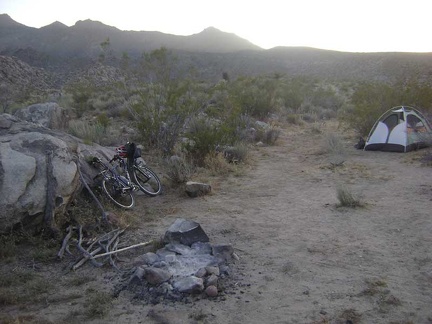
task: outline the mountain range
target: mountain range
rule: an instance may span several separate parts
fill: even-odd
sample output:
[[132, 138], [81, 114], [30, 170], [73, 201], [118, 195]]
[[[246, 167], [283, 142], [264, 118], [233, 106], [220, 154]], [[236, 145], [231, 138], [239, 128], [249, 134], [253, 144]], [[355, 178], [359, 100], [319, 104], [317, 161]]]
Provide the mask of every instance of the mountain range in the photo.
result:
[[101, 44], [109, 39], [110, 54], [119, 59], [125, 52], [132, 59], [140, 58], [142, 54], [164, 47], [172, 51], [181, 61], [199, 71], [199, 77], [205, 79], [219, 79], [223, 72], [228, 72], [231, 77], [275, 73], [296, 76], [300, 75], [330, 79], [349, 80], [369, 80], [391, 82], [398, 80], [415, 78], [422, 81], [432, 82], [432, 53], [351, 53], [303, 47], [278, 47], [265, 50], [234, 34], [223, 32], [215, 28], [210, 27], [197, 34], [186, 36], [180, 36], [151, 31], [123, 31], [97, 21], [83, 20], [70, 27], [58, 22], [39, 28], [29, 27], [15, 21], [8, 14], [0, 14], [0, 55], [14, 57], [32, 66], [45, 69], [50, 72], [62, 72], [74, 70], [96, 61], [101, 52]]

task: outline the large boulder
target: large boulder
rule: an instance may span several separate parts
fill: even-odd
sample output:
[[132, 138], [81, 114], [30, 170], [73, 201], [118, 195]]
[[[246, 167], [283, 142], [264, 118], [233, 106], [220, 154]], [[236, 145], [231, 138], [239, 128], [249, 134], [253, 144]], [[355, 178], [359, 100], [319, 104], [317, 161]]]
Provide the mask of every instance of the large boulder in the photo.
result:
[[82, 143], [79, 139], [59, 131], [50, 129], [36, 124], [27, 122], [7, 114], [1, 114], [0, 120], [0, 233], [4, 233], [17, 224], [40, 224], [46, 214], [48, 203], [54, 202], [54, 209], [53, 214], [57, 216], [65, 212], [66, 208], [75, 196], [83, 187], [78, 170], [78, 165], [82, 165], [80, 169], [86, 182], [91, 184], [93, 177], [96, 173], [86, 161], [91, 156], [97, 156], [103, 159], [108, 159], [111, 151], [98, 145], [89, 146]]
[[35, 123], [51, 129], [63, 130], [68, 128], [69, 121], [69, 117], [66, 110], [61, 107], [56, 103], [52, 102], [35, 104], [20, 109], [15, 112], [15, 116], [21, 119], [26, 121]]

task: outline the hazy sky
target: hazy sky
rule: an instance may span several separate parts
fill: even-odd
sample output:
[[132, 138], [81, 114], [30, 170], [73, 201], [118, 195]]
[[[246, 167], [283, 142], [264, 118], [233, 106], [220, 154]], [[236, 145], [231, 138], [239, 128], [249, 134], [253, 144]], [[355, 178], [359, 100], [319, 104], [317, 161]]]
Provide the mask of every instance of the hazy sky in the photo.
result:
[[157, 31], [178, 35], [189, 35], [198, 33], [208, 27], [212, 26], [226, 32], [233, 33], [263, 48], [269, 48], [277, 46], [305, 46], [343, 51], [364, 52], [381, 52], [396, 51], [419, 52], [432, 52], [431, 29], [431, 0], [258, 0], [220, 0], [216, 1], [204, 0], [76, 0], [0, 0], [0, 13], [6, 13], [14, 20], [27, 26], [40, 28], [58, 20], [68, 26], [72, 26], [79, 20], [92, 19], [123, 30]]

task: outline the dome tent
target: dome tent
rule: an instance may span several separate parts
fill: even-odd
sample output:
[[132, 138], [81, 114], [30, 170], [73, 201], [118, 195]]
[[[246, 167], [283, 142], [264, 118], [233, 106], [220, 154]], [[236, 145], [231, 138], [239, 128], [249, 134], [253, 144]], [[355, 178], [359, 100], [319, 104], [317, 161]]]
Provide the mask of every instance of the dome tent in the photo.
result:
[[408, 106], [399, 106], [391, 109], [386, 112], [376, 121], [369, 134], [363, 150], [387, 151], [396, 152], [407, 152], [421, 148], [426, 146], [424, 140], [431, 132], [431, 126], [424, 116], [416, 109]]

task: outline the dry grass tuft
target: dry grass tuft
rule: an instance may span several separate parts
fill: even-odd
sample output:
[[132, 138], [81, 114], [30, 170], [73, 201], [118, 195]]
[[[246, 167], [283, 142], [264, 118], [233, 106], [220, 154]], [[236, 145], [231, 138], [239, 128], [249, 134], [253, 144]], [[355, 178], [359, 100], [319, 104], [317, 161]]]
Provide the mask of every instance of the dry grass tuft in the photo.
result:
[[204, 160], [204, 164], [205, 168], [209, 171], [212, 176], [221, 175], [228, 175], [233, 169], [233, 165], [228, 162], [224, 156], [222, 152], [212, 152], [208, 154], [207, 154]]
[[339, 207], [350, 207], [348, 208], [364, 207], [365, 205], [361, 200], [355, 197], [353, 193], [346, 188], [342, 187], [338, 187], [337, 190], [337, 198], [339, 202], [340, 203], [336, 206]]
[[195, 173], [196, 169], [192, 161], [188, 160], [184, 157], [180, 156], [174, 156], [165, 162], [166, 172], [167, 176], [171, 181], [172, 183], [177, 184], [187, 183]]
[[108, 293], [100, 291], [89, 290], [87, 299], [86, 308], [86, 314], [88, 318], [102, 318], [108, 314], [111, 306], [113, 297]]

